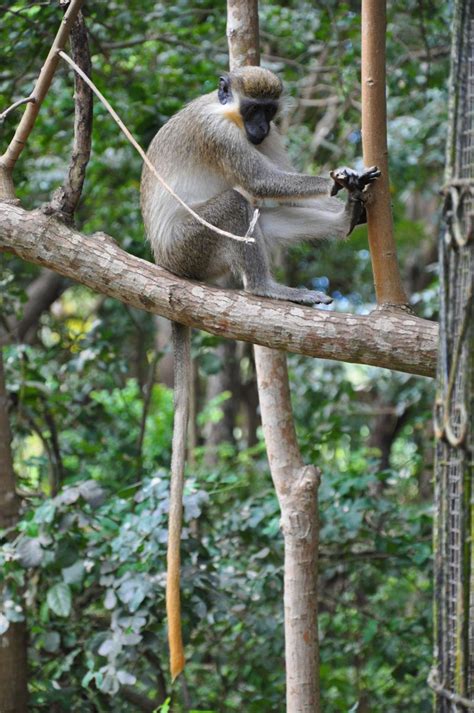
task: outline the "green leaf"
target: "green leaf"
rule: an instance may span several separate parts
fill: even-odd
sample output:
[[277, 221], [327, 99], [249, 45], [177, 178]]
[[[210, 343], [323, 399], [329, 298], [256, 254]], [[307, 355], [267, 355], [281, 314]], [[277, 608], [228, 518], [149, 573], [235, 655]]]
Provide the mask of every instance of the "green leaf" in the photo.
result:
[[75, 563], [68, 567], [62, 568], [62, 574], [65, 584], [76, 584], [81, 582], [84, 576], [85, 572], [84, 564], [82, 560], [77, 560]]
[[44, 643], [43, 641], [44, 648], [47, 652], [52, 653], [56, 652], [59, 648], [60, 642], [60, 634], [55, 631], [50, 631], [45, 634], [44, 639]]
[[47, 604], [52, 611], [59, 616], [64, 617], [69, 617], [72, 602], [71, 591], [68, 585], [64, 583], [58, 583], [49, 589], [47, 593]]
[[56, 509], [56, 507], [53, 501], [49, 500], [39, 506], [35, 512], [34, 519], [35, 523], [50, 523], [53, 521]]
[[19, 560], [23, 567], [35, 567], [42, 563], [44, 555], [44, 551], [41, 545], [39, 538], [22, 537], [19, 541], [16, 548]]

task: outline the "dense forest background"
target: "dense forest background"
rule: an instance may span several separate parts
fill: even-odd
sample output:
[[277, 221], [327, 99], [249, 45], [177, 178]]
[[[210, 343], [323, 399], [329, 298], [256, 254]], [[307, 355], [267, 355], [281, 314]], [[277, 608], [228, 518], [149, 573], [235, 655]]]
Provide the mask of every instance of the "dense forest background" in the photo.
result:
[[[164, 322], [57, 277], [55, 300], [9, 344], [5, 351], [15, 467], [24, 504], [21, 521], [0, 554], [3, 580], [0, 631], [26, 615], [29, 633], [32, 710], [111, 711], [152, 710], [169, 696], [164, 610], [166, 517], [172, 417], [168, 331]], [[431, 711], [426, 681], [431, 660], [432, 405], [434, 386], [430, 380], [374, 368], [291, 356], [289, 361], [299, 441], [305, 458], [322, 468], [320, 593], [321, 685], [325, 712]], [[251, 350], [198, 332], [194, 336], [196, 407], [185, 503], [187, 535], [183, 545], [184, 618], [189, 664], [178, 697], [185, 709], [258, 712], [283, 711], [282, 556], [278, 506], [271, 482], [256, 413], [256, 392]], [[423, 0], [391, 1], [388, 10], [388, 96], [390, 159], [395, 229], [404, 281], [418, 316], [437, 318], [436, 248], [446, 137], [450, 4]], [[142, 145], [146, 146], [158, 128], [189, 99], [211, 90], [228, 63], [224, 3], [181, 0], [172, 4], [146, 1], [87, 3], [85, 11], [93, 64], [93, 78]], [[321, 174], [340, 164], [361, 166], [360, 107], [360, 3], [260, 2], [262, 63], [283, 77], [288, 92], [280, 123], [297, 168]], [[150, 259], [139, 210], [140, 160], [100, 104], [94, 108], [93, 150], [76, 224], [84, 232], [107, 231], [129, 252]], [[279, 276], [293, 285], [324, 288], [336, 299], [331, 309], [367, 313], [375, 303], [365, 228], [360, 228], [344, 243], [300, 247], [278, 260]], [[61, 65], [16, 172], [17, 191], [26, 208], [39, 207], [61, 183], [69, 158], [74, 112], [72, 71]], [[30, 91], [59, 24], [61, 10], [52, 2], [1, 4], [0, 111]], [[1, 254], [0, 275], [3, 324], [20, 324], [35, 285], [47, 276], [36, 267]], [[1, 127], [5, 148], [19, 117], [13, 112]]]

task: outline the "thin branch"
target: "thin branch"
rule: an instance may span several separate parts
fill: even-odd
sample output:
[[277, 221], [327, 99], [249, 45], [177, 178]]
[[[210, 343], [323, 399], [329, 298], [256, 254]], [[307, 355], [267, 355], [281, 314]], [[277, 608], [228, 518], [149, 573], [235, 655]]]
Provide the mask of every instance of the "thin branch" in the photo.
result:
[[25, 98], [18, 100], [0, 114], [0, 123], [2, 123], [10, 113], [20, 106], [27, 103], [33, 103], [37, 101], [34, 96], [30, 96]]
[[44, 434], [40, 425], [36, 422], [35, 418], [29, 409], [24, 405], [22, 404], [21, 413], [33, 432], [38, 436], [45, 450], [49, 464], [49, 476], [48, 478], [51, 494], [56, 494], [58, 489], [59, 480], [55, 457], [49, 439]]
[[42, 398], [44, 420], [50, 432], [51, 452], [52, 457], [54, 460], [54, 470], [55, 476], [54, 483], [51, 484], [51, 496], [55, 496], [64, 481], [64, 467], [60, 448], [59, 439], [56, 423], [51, 411], [48, 407], [46, 399]]
[[161, 43], [179, 47], [193, 52], [202, 51], [202, 46], [195, 44], [187, 43], [175, 38], [171, 35], [155, 34], [151, 34], [118, 42], [104, 43], [100, 45], [102, 51], [110, 50], [123, 49], [143, 44], [147, 42], [161, 42]]
[[[244, 236], [238, 236], [220, 229], [206, 221], [193, 210], [181, 199], [158, 173], [146, 154], [120, 118], [117, 113], [94, 84], [65, 52], [59, 50], [58, 55], [64, 59], [82, 78], [88, 85], [96, 95], [111, 115], [132, 146], [134, 147], [148, 168], [159, 182], [172, 197], [196, 220], [201, 224], [214, 232], [218, 234], [238, 241], [249, 242], [254, 242], [248, 233]], [[252, 221], [249, 228], [249, 233], [252, 226]], [[253, 219], [255, 219], [255, 213]]]
[[159, 360], [163, 354], [157, 349], [154, 355], [151, 363], [149, 367], [149, 372], [147, 381], [145, 385], [143, 396], [143, 404], [139, 436], [137, 445], [139, 469], [141, 469], [142, 459], [142, 451], [145, 435], [147, 418], [151, 401], [151, 398], [155, 381], [156, 368]]
[[158, 697], [152, 700], [147, 696], [131, 686], [121, 686], [119, 690], [119, 696], [139, 710], [145, 713], [152, 713], [157, 710], [164, 701], [165, 700]]
[[[31, 96], [35, 101], [29, 103], [10, 143], [0, 160], [0, 169], [11, 173], [22, 151], [31, 132], [43, 101], [48, 91], [59, 61], [58, 51], [64, 47], [71, 29], [84, 0], [71, 0], [39, 76]], [[9, 192], [8, 198], [14, 198], [13, 183]]]
[[0, 347], [0, 527], [9, 527], [17, 522], [20, 502], [15, 490], [16, 484], [16, 480], [13, 465], [13, 459], [11, 449], [11, 433], [8, 410], [9, 397], [6, 386], [5, 380], [3, 358], [3, 352]]
[[315, 309], [286, 302], [257, 297], [242, 292], [220, 289], [180, 278], [146, 261], [126, 253], [106, 234], [84, 235], [58, 220], [39, 211], [29, 212], [16, 205], [4, 203], [0, 215], [0, 250], [7, 250], [26, 260], [49, 268], [97, 291], [140, 309], [226, 337], [260, 344], [273, 348], [340, 361], [368, 364], [425, 376], [433, 376], [436, 368], [438, 327], [436, 323], [397, 311], [377, 310], [369, 316], [339, 313]]
[[[70, 219], [73, 215], [80, 199], [85, 178], [86, 169], [90, 156], [91, 149], [93, 94], [91, 88], [75, 73], [75, 90], [74, 99], [75, 105], [74, 140], [68, 172], [63, 185], [55, 194], [50, 205], [51, 210], [60, 212]], [[92, 68], [86, 26], [82, 12], [79, 13], [71, 30], [70, 40], [72, 53], [74, 60], [87, 76], [91, 75]]]
[[401, 279], [397, 258], [396, 245], [394, 238], [389, 177], [387, 138], [386, 75], [385, 57], [386, 53], [386, 0], [362, 0], [362, 57], [361, 68], [362, 102], [362, 139], [364, 164], [368, 166], [377, 165], [381, 172], [381, 176], [371, 188], [371, 199], [367, 206], [368, 237], [372, 263], [375, 289], [378, 305], [386, 304], [406, 306], [408, 302]]

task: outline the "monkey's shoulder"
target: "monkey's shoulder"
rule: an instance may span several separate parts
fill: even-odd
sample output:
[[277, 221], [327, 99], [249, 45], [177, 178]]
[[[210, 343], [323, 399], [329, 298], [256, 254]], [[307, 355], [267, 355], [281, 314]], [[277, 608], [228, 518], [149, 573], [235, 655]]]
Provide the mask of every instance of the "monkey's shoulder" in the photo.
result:
[[150, 146], [150, 151], [159, 155], [171, 155], [175, 160], [181, 157], [195, 157], [199, 162], [210, 160], [214, 163], [221, 155], [227, 157], [244, 137], [237, 119], [234, 120], [235, 111], [223, 107], [217, 100], [216, 92], [209, 94], [199, 97], [188, 104], [173, 116], [167, 122], [158, 132]]

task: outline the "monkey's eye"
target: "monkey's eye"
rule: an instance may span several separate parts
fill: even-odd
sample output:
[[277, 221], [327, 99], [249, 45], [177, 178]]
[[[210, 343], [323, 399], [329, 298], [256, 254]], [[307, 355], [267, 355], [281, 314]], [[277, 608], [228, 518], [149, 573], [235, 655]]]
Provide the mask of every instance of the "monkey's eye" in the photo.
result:
[[221, 76], [219, 80], [218, 93], [218, 97], [221, 104], [226, 104], [231, 97], [230, 84], [229, 78], [225, 76]]
[[277, 107], [275, 105], [271, 104], [266, 107], [265, 112], [266, 117], [268, 122], [272, 121], [275, 116], [277, 111]]

